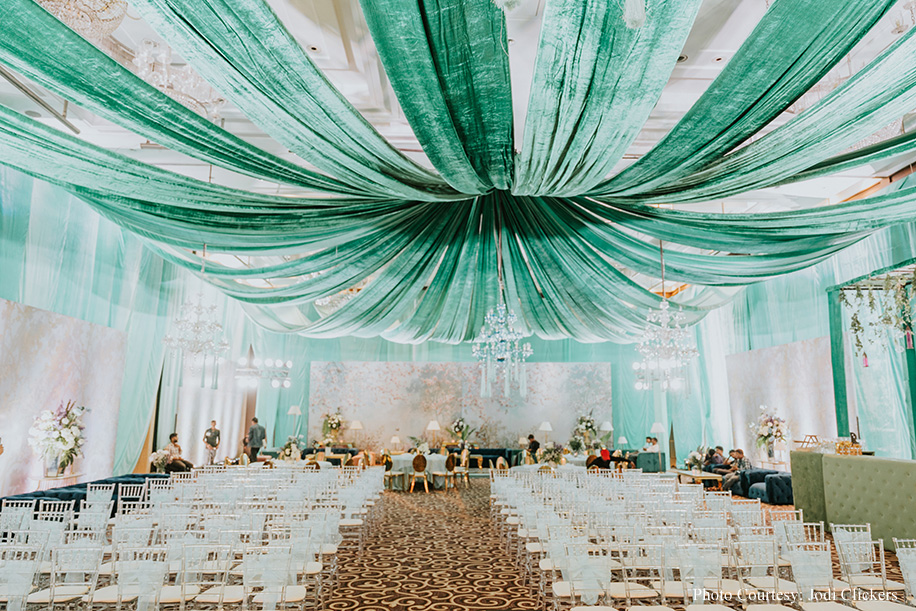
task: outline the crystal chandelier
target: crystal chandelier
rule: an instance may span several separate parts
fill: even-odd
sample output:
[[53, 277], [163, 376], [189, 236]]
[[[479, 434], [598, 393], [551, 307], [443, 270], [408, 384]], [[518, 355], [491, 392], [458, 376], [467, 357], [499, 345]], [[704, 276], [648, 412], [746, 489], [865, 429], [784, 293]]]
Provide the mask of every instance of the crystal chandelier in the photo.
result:
[[126, 14], [127, 4], [126, 0], [36, 0], [40, 5], [76, 32], [91, 41], [98, 42], [110, 35], [119, 27]]
[[257, 388], [261, 379], [269, 380], [271, 387], [277, 389], [282, 388], [287, 389], [291, 387], [290, 372], [293, 365], [292, 361], [288, 360], [267, 358], [262, 361], [258, 358], [239, 357], [235, 376], [240, 382], [241, 386], [253, 389]]
[[496, 379], [498, 373], [502, 373], [504, 381], [504, 397], [509, 395], [511, 382], [517, 383], [521, 397], [526, 396], [526, 376], [524, 363], [533, 353], [530, 343], [519, 343], [524, 336], [516, 329], [517, 317], [514, 313], [509, 312], [505, 304], [499, 303], [495, 310], [491, 309], [485, 316], [485, 324], [474, 344], [472, 352], [481, 364], [482, 373], [481, 388], [481, 397], [491, 397], [491, 385]]
[[663, 300], [658, 310], [648, 312], [645, 333], [636, 346], [643, 359], [632, 364], [636, 375], [635, 389], [640, 390], [650, 390], [657, 382], [663, 390], [681, 390], [685, 385], [684, 366], [699, 355], [686, 324], [686, 317], [681, 310], [673, 311], [665, 295], [664, 264], [663, 247], [660, 242], [660, 251], [662, 290]]
[[149, 40], [145, 40], [133, 61], [139, 77], [185, 106], [213, 121], [219, 121], [221, 110], [227, 101], [187, 64], [179, 66], [173, 64], [171, 48], [165, 44]]
[[180, 316], [174, 319], [172, 332], [168, 334], [162, 339], [167, 348], [177, 353], [180, 359], [190, 356], [192, 369], [201, 368], [201, 386], [203, 388], [207, 362], [211, 358], [213, 363], [211, 388], [217, 388], [219, 357], [229, 349], [229, 344], [223, 337], [223, 326], [215, 320], [216, 305], [204, 306], [202, 302], [203, 294], [198, 294], [196, 303], [189, 301], [183, 304]]

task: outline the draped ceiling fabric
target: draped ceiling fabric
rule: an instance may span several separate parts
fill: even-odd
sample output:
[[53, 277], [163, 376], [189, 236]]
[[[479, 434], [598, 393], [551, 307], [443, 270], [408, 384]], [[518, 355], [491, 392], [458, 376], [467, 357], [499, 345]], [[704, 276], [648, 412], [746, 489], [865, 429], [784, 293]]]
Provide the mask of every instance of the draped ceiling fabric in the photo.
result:
[[[731, 295], [720, 287], [740, 286], [814, 265], [884, 226], [916, 220], [916, 187], [835, 206], [770, 214], [700, 214], [655, 205], [704, 202], [840, 171], [916, 150], [916, 137], [906, 135], [847, 154], [849, 147], [916, 107], [916, 29], [909, 30], [866, 67], [810, 109], [758, 139], [746, 143], [822, 78], [894, 4], [893, 0], [775, 0], [749, 38], [689, 112], [649, 153], [617, 175], [611, 175], [656, 105], [697, 14], [700, 0], [646, 0], [646, 25], [632, 30], [623, 22], [621, 3], [604, 0], [548, 0], [520, 152], [515, 150], [505, 17], [490, 0], [362, 0], [363, 13], [400, 105], [434, 170], [418, 165], [393, 148], [323, 76], [263, 0], [132, 0], [131, 4], [191, 66], [256, 125], [307, 163], [299, 165], [258, 149], [198, 116], [146, 83], [59, 22], [32, 0], [5, 0], [0, 8], [0, 61], [70, 101], [153, 141], [232, 172], [300, 189], [298, 196], [266, 195], [198, 181], [110, 152], [0, 106], [0, 162], [64, 188], [122, 226], [148, 239], [151, 248], [168, 260], [195, 271], [244, 305], [251, 318], [266, 329], [315, 337], [376, 336], [402, 343], [473, 340], [488, 310], [504, 299], [527, 331], [543, 338], [627, 342], [636, 337], [661, 298], [630, 279], [629, 270], [658, 277], [657, 239], [690, 248], [668, 250], [666, 276], [698, 287], [677, 302], [692, 324]], [[196, 251], [253, 256], [253, 265], [241, 269], [208, 262], [204, 273]], [[359, 293], [329, 314], [321, 315], [313, 303], [359, 285]]]

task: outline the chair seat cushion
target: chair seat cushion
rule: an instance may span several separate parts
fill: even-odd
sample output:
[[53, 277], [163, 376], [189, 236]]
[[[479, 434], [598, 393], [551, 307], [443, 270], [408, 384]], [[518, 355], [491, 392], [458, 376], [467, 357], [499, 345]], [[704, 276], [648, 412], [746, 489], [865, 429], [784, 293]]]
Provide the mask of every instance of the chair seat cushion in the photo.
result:
[[[92, 598], [93, 604], [116, 604], [118, 600], [118, 585], [110, 585], [96, 590]], [[137, 591], [136, 587], [125, 587], [121, 599], [122, 602], [131, 602], [137, 599]]]
[[[286, 602], [302, 602], [306, 597], [307, 591], [305, 586], [293, 585], [286, 587], [285, 594], [285, 598]], [[265, 598], [263, 594], [258, 594], [253, 598], [253, 602], [257, 604], [264, 604]]]
[[[245, 596], [243, 586], [239, 585], [230, 585], [223, 588], [223, 604], [238, 604], [242, 602]], [[195, 602], [202, 605], [215, 604], [219, 604], [219, 592], [214, 588], [210, 588], [195, 598]]]
[[[55, 588], [54, 597], [54, 602], [67, 602], [79, 599], [88, 593], [90, 587], [77, 585], [67, 586], [60, 586]], [[30, 594], [27, 600], [27, 604], [50, 604], [50, 587]]]
[[861, 611], [912, 611], [913, 607], [901, 603], [879, 600], [869, 600], [865, 601], [854, 601], [854, 605]]
[[[774, 579], [765, 577], [752, 577], [747, 579], [747, 582], [755, 588], [763, 592], [772, 593], [774, 589]], [[795, 594], [798, 590], [797, 585], [792, 581], [779, 578], [776, 587], [780, 593], [788, 593]], [[766, 611], [763, 608], [759, 611]], [[754, 605], [757, 606], [764, 606], [762, 605]]]
[[341, 519], [338, 524], [342, 527], [349, 527], [362, 526], [364, 522], [362, 519], [356, 518], [351, 518], [347, 519]]
[[[160, 604], [179, 604], [182, 599], [182, 589], [181, 585], [167, 585], [162, 588], [160, 595]], [[192, 585], [187, 585], [185, 589], [185, 601], [192, 601], [200, 592], [200, 587]]]
[[[851, 578], [848, 585], [867, 590], [879, 590], [883, 589], [882, 582], [880, 576], [866, 575], [868, 576], [858, 576]], [[901, 583], [888, 579], [884, 582], [888, 591], [905, 591], [905, 585]]]

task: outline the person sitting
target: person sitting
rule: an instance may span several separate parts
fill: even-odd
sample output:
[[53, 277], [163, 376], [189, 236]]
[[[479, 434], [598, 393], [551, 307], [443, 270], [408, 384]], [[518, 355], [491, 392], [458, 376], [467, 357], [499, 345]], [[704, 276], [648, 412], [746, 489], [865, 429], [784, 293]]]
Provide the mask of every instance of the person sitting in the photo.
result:
[[535, 438], [533, 434], [529, 434], [528, 439], [528, 446], [527, 450], [529, 454], [533, 459], [537, 460], [537, 451], [539, 450], [540, 446], [539, 442]]
[[169, 437], [170, 443], [165, 449], [169, 452], [169, 458], [165, 468], [165, 472], [184, 472], [189, 471], [194, 468], [192, 463], [182, 458], [182, 451], [181, 447], [178, 443], [178, 437], [177, 433], [172, 433]]
[[728, 458], [725, 458], [721, 464], [712, 468], [712, 472], [717, 474], [724, 475], [732, 472], [732, 465], [736, 459], [735, 450], [733, 449], [729, 451]]
[[660, 451], [657, 438], [653, 437], [646, 437], [646, 445], [642, 451], [649, 453], [659, 453]]
[[716, 449], [710, 448], [707, 452], [702, 467], [703, 471], [709, 472], [713, 472], [714, 469], [722, 465], [724, 460], [722, 456], [718, 453]]
[[740, 476], [740, 472], [744, 470], [751, 469], [752, 465], [749, 459], [745, 457], [743, 450], [736, 448], [733, 452], [735, 459], [730, 466], [730, 471], [723, 476], [722, 490], [730, 490], [738, 481]]

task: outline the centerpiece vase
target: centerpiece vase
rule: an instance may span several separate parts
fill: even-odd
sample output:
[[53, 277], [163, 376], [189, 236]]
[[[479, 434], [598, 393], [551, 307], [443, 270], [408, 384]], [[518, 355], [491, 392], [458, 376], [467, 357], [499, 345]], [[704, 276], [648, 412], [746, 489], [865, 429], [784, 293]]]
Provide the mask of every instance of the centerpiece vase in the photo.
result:
[[772, 441], [768, 441], [766, 445], [768, 459], [773, 460], [775, 456], [775, 451], [774, 444]]
[[45, 477], [54, 477], [58, 475], [59, 461], [59, 455], [49, 455], [45, 457]]

